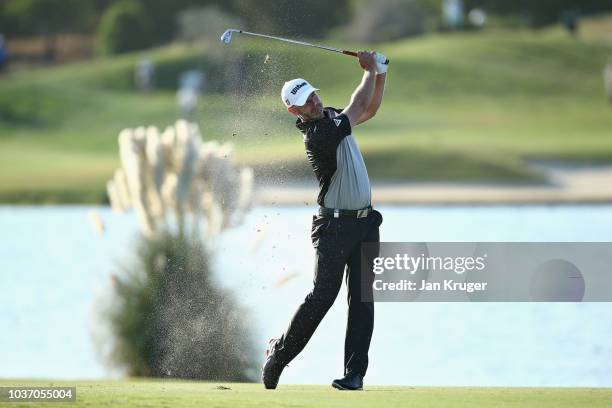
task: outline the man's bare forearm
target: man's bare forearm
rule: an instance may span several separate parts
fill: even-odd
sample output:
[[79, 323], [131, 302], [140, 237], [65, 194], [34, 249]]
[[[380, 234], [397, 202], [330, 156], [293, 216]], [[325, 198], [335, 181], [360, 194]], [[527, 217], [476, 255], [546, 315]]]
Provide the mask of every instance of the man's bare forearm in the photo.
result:
[[384, 91], [386, 79], [386, 74], [382, 74], [376, 75], [375, 87], [374, 88], [373, 96], [367, 110], [369, 114], [374, 115], [378, 110], [381, 105], [384, 94]]
[[367, 109], [371, 102], [373, 97], [376, 83], [376, 73], [372, 71], [365, 71], [360, 84], [355, 90], [352, 95], [351, 100], [351, 104], [356, 104], [363, 108], [364, 110]]
[[374, 95], [372, 98], [372, 102], [370, 102], [370, 106], [372, 113], [376, 113], [380, 107], [382, 103], [382, 99], [385, 94], [385, 83], [387, 79], [387, 73], [384, 74], [376, 75], [376, 84], [374, 88]]
[[362, 123], [370, 119], [375, 116], [382, 103], [382, 99], [384, 94], [384, 90], [386, 78], [386, 74], [380, 74], [376, 76], [374, 91], [372, 98], [367, 108], [360, 117], [357, 123]]

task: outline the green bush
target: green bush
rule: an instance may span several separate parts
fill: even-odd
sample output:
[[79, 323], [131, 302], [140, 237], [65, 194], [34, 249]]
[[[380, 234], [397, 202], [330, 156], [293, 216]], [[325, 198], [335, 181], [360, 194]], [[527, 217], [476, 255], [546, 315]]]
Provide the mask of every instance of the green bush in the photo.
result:
[[130, 376], [170, 377], [209, 380], [238, 381], [253, 381], [256, 376], [256, 366], [250, 333], [243, 310], [235, 303], [231, 295], [216, 284], [210, 274], [210, 257], [201, 241], [181, 235], [166, 233], [159, 237], [142, 240], [139, 246], [137, 263], [125, 269], [114, 280], [115, 297], [108, 312], [108, 317], [115, 340], [110, 357], [115, 364], [126, 368]]
[[115, 54], [127, 52], [145, 48], [153, 44], [151, 25], [149, 23], [143, 8], [139, 1], [135, 0], [121, 0], [108, 8], [101, 17], [96, 36], [96, 49], [99, 54]]
[[57, 125], [66, 119], [66, 110], [73, 109], [79, 104], [71, 96], [61, 93], [61, 89], [32, 86], [28, 86], [8, 84], [4, 87], [0, 93], [0, 125], [8, 125], [32, 127], [44, 127]]

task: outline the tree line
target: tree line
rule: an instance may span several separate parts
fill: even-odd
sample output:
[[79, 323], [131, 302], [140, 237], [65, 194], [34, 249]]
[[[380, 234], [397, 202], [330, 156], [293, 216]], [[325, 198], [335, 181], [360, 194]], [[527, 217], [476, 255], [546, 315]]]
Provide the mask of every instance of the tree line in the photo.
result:
[[[420, 34], [426, 30], [423, 20], [440, 13], [442, 0], [388, 0], [373, 2], [361, 0], [260, 0], [230, 0], [224, 1], [202, 0], [0, 0], [0, 33], [8, 37], [43, 36], [52, 39], [56, 34], [79, 33], [96, 36], [100, 52], [113, 53], [142, 49], [169, 42], [177, 38], [181, 29], [179, 16], [187, 10], [200, 10], [213, 6], [224, 15], [238, 17], [243, 28], [294, 37], [321, 38], [342, 27], [350, 27], [353, 34], [371, 30], [373, 34], [350, 36], [356, 39], [377, 41], [390, 40], [404, 36]], [[463, 0], [465, 11], [479, 6], [491, 14], [521, 16], [534, 28], [542, 27], [560, 21], [564, 13], [571, 12], [577, 15], [588, 15], [612, 10], [612, 0]]]

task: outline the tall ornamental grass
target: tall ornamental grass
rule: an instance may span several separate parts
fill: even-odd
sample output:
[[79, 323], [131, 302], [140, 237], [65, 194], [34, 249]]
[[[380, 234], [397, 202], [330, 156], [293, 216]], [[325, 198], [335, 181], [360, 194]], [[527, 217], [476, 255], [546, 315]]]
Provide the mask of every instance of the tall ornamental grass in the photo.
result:
[[161, 132], [156, 127], [125, 129], [119, 135], [121, 166], [106, 185], [112, 208], [121, 213], [133, 208], [142, 233], [135, 244], [134, 259], [122, 265], [112, 279], [112, 298], [105, 310], [105, 315], [112, 337], [112, 345], [106, 348], [106, 358], [112, 365], [123, 368], [129, 376], [172, 377], [211, 380], [250, 381], [257, 377], [257, 367], [248, 315], [235, 300], [232, 293], [217, 283], [211, 269], [212, 249], [211, 241], [225, 229], [239, 224], [252, 202], [253, 172], [249, 169], [239, 169], [232, 163], [232, 145], [213, 142], [203, 143], [198, 127], [186, 121], [180, 121]]

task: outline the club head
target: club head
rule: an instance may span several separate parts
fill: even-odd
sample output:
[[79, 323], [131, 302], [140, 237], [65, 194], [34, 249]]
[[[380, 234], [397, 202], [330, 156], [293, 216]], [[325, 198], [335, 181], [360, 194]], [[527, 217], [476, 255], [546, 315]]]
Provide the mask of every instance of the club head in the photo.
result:
[[231, 42], [233, 32], [239, 31], [235, 29], [229, 29], [225, 31], [220, 38], [221, 42], [228, 44]]

